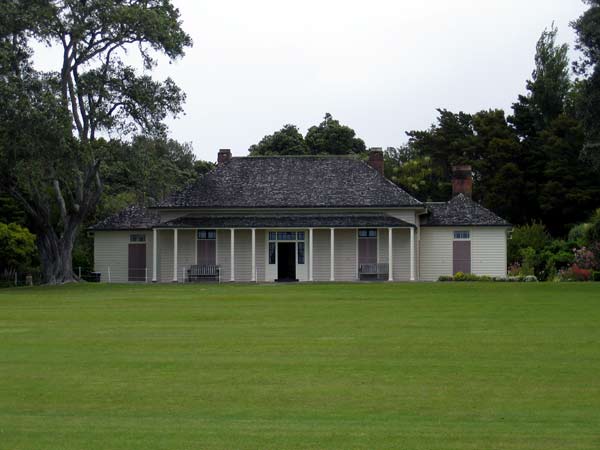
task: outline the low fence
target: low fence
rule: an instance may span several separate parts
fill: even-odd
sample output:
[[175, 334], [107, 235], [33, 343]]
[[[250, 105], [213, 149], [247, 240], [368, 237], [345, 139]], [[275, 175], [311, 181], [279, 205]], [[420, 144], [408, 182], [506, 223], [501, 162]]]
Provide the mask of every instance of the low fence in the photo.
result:
[[[38, 270], [30, 271], [18, 271], [14, 269], [6, 269], [0, 273], [0, 288], [6, 288], [40, 285], [43, 283], [42, 272]], [[95, 273], [91, 268], [80, 266], [73, 268], [76, 279], [88, 282], [99, 282], [100, 280], [99, 274]]]

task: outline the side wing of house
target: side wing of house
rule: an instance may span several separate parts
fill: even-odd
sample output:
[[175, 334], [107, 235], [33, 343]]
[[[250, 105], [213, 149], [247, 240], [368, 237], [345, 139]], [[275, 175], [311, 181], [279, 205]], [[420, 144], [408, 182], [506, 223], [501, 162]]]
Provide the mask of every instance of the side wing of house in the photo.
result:
[[455, 226], [453, 227], [423, 227], [420, 231], [419, 249], [420, 249], [419, 267], [420, 279], [424, 281], [435, 281], [441, 276], [449, 276], [461, 271], [478, 275], [484, 275], [498, 277], [507, 277], [507, 227], [469, 227]]

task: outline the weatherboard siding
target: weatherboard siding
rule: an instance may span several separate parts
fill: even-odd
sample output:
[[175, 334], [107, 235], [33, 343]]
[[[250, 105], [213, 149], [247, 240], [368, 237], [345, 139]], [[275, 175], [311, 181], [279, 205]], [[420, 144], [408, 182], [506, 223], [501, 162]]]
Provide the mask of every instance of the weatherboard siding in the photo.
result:
[[146, 237], [146, 262], [148, 274], [148, 281], [151, 281], [152, 273], [152, 232], [142, 231], [108, 231], [106, 232], [98, 231], [94, 233], [94, 271], [101, 273], [101, 282], [109, 282], [109, 268], [110, 270], [110, 281], [114, 283], [128, 282], [128, 251], [131, 234], [144, 234]]
[[266, 259], [266, 230], [256, 230], [256, 261], [257, 281], [261, 281], [261, 282], [266, 280], [266, 267], [265, 263]]
[[235, 230], [235, 237], [234, 255], [235, 261], [235, 281], [244, 282], [249, 282], [252, 278], [252, 268], [251, 245], [251, 230]]
[[393, 230], [392, 242], [393, 250], [392, 248], [393, 256], [393, 275], [394, 281], [410, 281], [410, 230], [406, 229]]
[[335, 230], [334, 243], [334, 260], [335, 268], [334, 272], [335, 276], [335, 281], [356, 281], [357, 277], [357, 243], [356, 230], [352, 229], [341, 229], [339, 230]]
[[217, 230], [217, 250], [216, 261], [220, 268], [220, 281], [229, 281], [231, 276], [230, 253], [230, 230]]
[[314, 238], [313, 249], [313, 265], [314, 263], [313, 275], [314, 281], [330, 281], [330, 230], [314, 230], [313, 233]]
[[414, 210], [404, 210], [396, 211], [398, 210], [394, 211], [386, 211], [387, 214], [395, 218], [403, 220], [411, 224], [416, 224], [416, 211]]
[[481, 228], [471, 228], [471, 263], [472, 273], [479, 275], [484, 275], [502, 277], [506, 277], [507, 273], [506, 267], [507, 263], [507, 242], [506, 229], [493, 227], [487, 228], [479, 227]]
[[162, 230], [158, 232], [158, 267], [159, 271], [158, 276], [158, 281], [163, 282], [173, 282], [173, 259], [174, 255], [173, 252], [174, 234], [172, 230]]
[[436, 281], [441, 275], [452, 275], [453, 251], [453, 228], [431, 227], [432, 228], [425, 227], [421, 229], [420, 254], [420, 280], [425, 281]]
[[471, 270], [473, 274], [502, 277], [506, 277], [507, 245], [506, 228], [502, 227], [422, 227], [421, 231], [420, 250], [420, 279], [424, 281], [436, 281], [439, 277], [453, 274], [453, 253], [454, 231], [469, 231], [471, 240]]

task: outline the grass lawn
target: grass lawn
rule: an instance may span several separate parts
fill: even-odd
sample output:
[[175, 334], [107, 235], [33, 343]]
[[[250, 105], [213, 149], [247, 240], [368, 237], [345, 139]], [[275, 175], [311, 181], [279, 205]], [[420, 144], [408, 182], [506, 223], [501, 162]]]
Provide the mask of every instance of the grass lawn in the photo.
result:
[[296, 449], [300, 448], [379, 449], [600, 449], [600, 284], [480, 284], [234, 285], [95, 285], [0, 290], [0, 449], [125, 449]]

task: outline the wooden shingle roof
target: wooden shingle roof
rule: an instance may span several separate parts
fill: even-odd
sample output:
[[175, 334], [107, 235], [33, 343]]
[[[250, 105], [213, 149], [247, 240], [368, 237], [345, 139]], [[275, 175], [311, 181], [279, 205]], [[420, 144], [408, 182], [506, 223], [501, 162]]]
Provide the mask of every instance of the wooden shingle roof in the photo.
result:
[[422, 206], [422, 203], [388, 180], [377, 171], [364, 162], [353, 157], [333, 157], [329, 156], [293, 157], [235, 157], [199, 179], [196, 183], [172, 195], [157, 206], [161, 208], [329, 208], [352, 207], [391, 207]]

